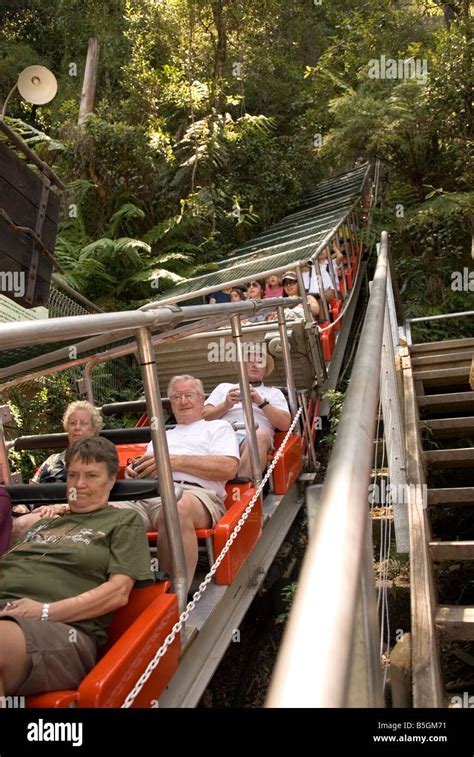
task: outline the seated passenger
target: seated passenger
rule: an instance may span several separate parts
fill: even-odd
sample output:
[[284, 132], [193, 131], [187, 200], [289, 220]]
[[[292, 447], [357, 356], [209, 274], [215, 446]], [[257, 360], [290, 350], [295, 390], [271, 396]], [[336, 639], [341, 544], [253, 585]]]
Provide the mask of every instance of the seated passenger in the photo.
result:
[[244, 293], [240, 288], [236, 287], [230, 290], [230, 301], [233, 302], [238, 302], [245, 301], [246, 298]]
[[[263, 300], [265, 297], [265, 281], [253, 280], [246, 284], [247, 295], [249, 300]], [[267, 309], [256, 313], [242, 322], [243, 324], [261, 322], [266, 320], [269, 312]]]
[[[236, 476], [239, 462], [239, 453], [237, 437], [231, 425], [224, 421], [204, 422], [203, 417], [204, 392], [201, 381], [189, 375], [172, 377], [168, 387], [168, 394], [177, 425], [166, 432], [174, 481], [182, 485], [183, 495], [177, 504], [187, 567], [188, 587], [192, 582], [198, 558], [198, 546], [195, 533], [196, 529], [213, 527], [225, 512], [224, 501], [226, 496], [225, 482]], [[113, 503], [116, 508], [132, 508], [142, 516], [147, 531], [159, 531], [157, 546], [160, 570], [173, 573], [160, 497], [152, 499]], [[126, 468], [124, 477], [156, 478], [158, 474], [155, 465], [152, 442], [149, 443], [146, 454], [133, 465]]]
[[224, 289], [210, 294], [208, 298], [208, 304], [212, 304], [227, 303], [231, 301], [230, 294], [231, 289]]
[[[82, 438], [88, 438], [99, 434], [103, 424], [100, 411], [87, 401], [76, 401], [69, 404], [63, 416], [63, 426], [68, 436], [69, 445]], [[36, 507], [32, 513], [26, 505], [15, 505], [12, 509], [12, 514], [14, 518], [11, 531], [11, 543], [17, 541], [39, 520], [43, 518], [50, 518], [65, 514], [69, 509], [67, 504], [59, 504]], [[61, 452], [50, 455], [42, 464], [31, 479], [29, 483], [46, 483], [65, 482], [67, 475], [65, 460], [67, 448]]]
[[283, 297], [283, 289], [281, 280], [278, 275], [273, 274], [266, 278], [265, 296], [266, 298], [277, 297]]
[[[274, 369], [273, 358], [269, 355], [256, 355], [250, 355], [245, 365], [250, 385], [250, 392], [252, 400], [254, 419], [259, 428], [256, 430], [260, 468], [262, 473], [266, 468], [268, 452], [272, 449], [275, 428], [286, 432], [291, 423], [291, 417], [285, 397], [280, 390], [272, 387], [267, 387], [262, 383], [262, 379], [268, 377]], [[222, 419], [231, 422], [244, 422], [244, 416], [243, 408], [240, 398], [239, 386], [228, 383], [221, 383], [213, 390], [204, 404], [203, 417], [208, 421], [216, 419]], [[239, 468], [239, 475], [252, 478], [252, 474], [248, 444], [245, 440], [246, 432], [238, 432], [239, 439], [241, 446], [241, 460]]]
[[98, 648], [107, 642], [107, 629], [111, 622], [113, 611], [127, 604], [130, 592], [136, 582], [145, 585], [153, 584], [147, 540], [141, 519], [134, 513], [108, 507], [109, 494], [115, 482], [119, 466], [118, 456], [114, 445], [104, 438], [79, 439], [66, 452], [68, 498], [71, 512], [63, 518], [43, 520], [30, 530], [25, 537], [0, 559], [0, 695], [29, 695], [56, 690], [75, 689], [95, 664]]
[[[306, 296], [300, 293], [296, 274], [291, 271], [287, 271], [283, 276], [282, 280], [285, 296], [291, 297]], [[307, 293], [306, 298], [312, 315], [315, 320], [319, 320], [320, 310], [319, 303], [317, 297]], [[297, 305], [293, 310], [293, 314], [296, 314], [297, 317], [304, 318], [304, 310], [302, 305]]]
[[[63, 427], [68, 436], [68, 443], [71, 444], [79, 439], [98, 435], [102, 427], [103, 423], [100, 411], [87, 401], [75, 401], [68, 405], [63, 417]], [[54, 453], [45, 460], [32, 477], [30, 483], [41, 483], [64, 482], [67, 476], [65, 461], [66, 449], [59, 453]]]
[[[308, 294], [319, 295], [320, 291], [319, 282], [317, 277], [315, 268], [313, 267], [306, 266], [302, 268], [303, 275], [303, 279], [305, 283], [305, 289]], [[324, 289], [327, 301], [335, 297], [335, 290], [331, 279], [326, 267], [320, 264], [320, 269], [323, 288]]]

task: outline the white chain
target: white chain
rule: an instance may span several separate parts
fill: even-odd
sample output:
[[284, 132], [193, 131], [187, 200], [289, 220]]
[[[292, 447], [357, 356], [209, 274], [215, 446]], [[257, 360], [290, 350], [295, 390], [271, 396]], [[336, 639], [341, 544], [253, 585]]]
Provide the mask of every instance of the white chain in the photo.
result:
[[129, 708], [155, 669], [180, 630], [201, 597], [241, 529], [248, 518], [275, 466], [283, 453], [289, 438], [302, 412], [302, 407], [299, 408], [286, 435], [264, 477], [238, 522], [221, 552], [190, 601], [185, 609], [181, 614], [178, 621], [174, 626], [138, 681], [121, 706], [123, 708]]

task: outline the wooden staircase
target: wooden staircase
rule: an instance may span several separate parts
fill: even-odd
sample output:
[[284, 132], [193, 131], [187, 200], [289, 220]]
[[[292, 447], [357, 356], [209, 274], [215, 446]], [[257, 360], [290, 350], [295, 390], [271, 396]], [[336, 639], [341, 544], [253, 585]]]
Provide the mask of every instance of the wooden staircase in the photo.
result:
[[[412, 496], [409, 503], [412, 614], [412, 663], [413, 703], [415, 707], [442, 707], [446, 705], [444, 690], [441, 647], [444, 642], [453, 640], [474, 641], [474, 606], [454, 604], [440, 604], [438, 598], [437, 569], [448, 561], [465, 564], [474, 561], [474, 392], [470, 386], [470, 374], [474, 345], [474, 339], [467, 338], [401, 347], [407, 459], [407, 482], [426, 493], [426, 497]], [[466, 541], [465, 534], [453, 533], [453, 511], [446, 508], [471, 508], [473, 529]], [[450, 512], [451, 533], [443, 535], [443, 517]]]

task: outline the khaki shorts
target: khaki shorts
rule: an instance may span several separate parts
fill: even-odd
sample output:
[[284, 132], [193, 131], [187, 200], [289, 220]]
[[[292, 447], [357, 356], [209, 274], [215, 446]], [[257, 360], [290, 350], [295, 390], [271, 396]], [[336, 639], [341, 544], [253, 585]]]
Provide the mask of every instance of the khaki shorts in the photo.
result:
[[94, 638], [74, 627], [65, 623], [33, 620], [20, 617], [4, 616], [0, 620], [13, 620], [20, 626], [25, 636], [27, 652], [30, 656], [31, 666], [27, 677], [13, 694], [26, 696], [59, 690], [76, 689], [95, 664], [97, 655], [97, 644]]
[[[161, 498], [157, 497], [143, 500], [124, 501], [111, 503], [114, 507], [125, 509], [131, 509], [139, 513], [142, 518], [146, 531], [159, 531], [158, 520], [161, 509]], [[189, 484], [179, 484], [183, 490], [189, 492], [197, 497], [208, 511], [212, 520], [212, 527], [214, 527], [224, 514], [225, 510], [224, 504], [214, 491]]]

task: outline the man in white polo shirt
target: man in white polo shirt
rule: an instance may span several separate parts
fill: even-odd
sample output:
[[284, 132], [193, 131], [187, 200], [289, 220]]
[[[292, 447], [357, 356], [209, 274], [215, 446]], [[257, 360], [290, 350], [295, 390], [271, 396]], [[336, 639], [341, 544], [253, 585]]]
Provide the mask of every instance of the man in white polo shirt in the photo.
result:
[[[219, 420], [209, 423], [202, 419], [204, 398], [202, 382], [189, 375], [173, 377], [168, 386], [168, 394], [177, 425], [166, 432], [170, 460], [174, 481], [183, 487], [182, 498], [177, 503], [186, 561], [189, 587], [194, 576], [198, 555], [198, 547], [195, 530], [213, 527], [225, 512], [224, 502], [226, 494], [225, 482], [236, 476], [239, 462], [239, 449], [236, 435], [232, 427], [227, 421]], [[160, 497], [152, 499], [113, 503], [116, 507], [133, 509], [141, 514], [146, 530], [159, 530], [157, 546], [160, 569], [171, 574], [171, 561]], [[157, 477], [152, 443], [150, 441], [145, 455], [125, 470], [125, 478], [137, 477], [148, 479]]]
[[[268, 452], [272, 449], [275, 428], [286, 432], [291, 423], [291, 417], [285, 397], [279, 389], [265, 386], [261, 381], [272, 373], [274, 365], [271, 355], [257, 353], [248, 356], [246, 367], [253, 407], [254, 420], [258, 427], [256, 431], [257, 438], [260, 469], [263, 473], [266, 467]], [[227, 383], [221, 383], [210, 394], [204, 405], [203, 418], [208, 421], [219, 419], [231, 422], [244, 422], [243, 406], [240, 400], [240, 391], [238, 385]], [[239, 435], [241, 443], [240, 450], [241, 458], [238, 475], [252, 478], [249, 449], [245, 434]]]

